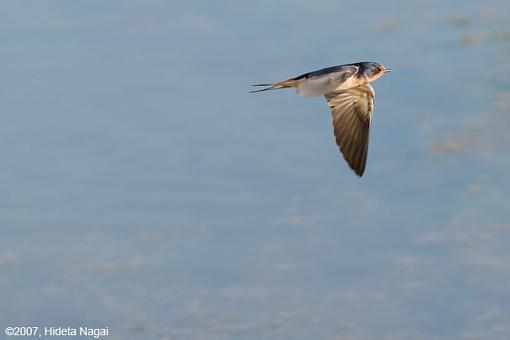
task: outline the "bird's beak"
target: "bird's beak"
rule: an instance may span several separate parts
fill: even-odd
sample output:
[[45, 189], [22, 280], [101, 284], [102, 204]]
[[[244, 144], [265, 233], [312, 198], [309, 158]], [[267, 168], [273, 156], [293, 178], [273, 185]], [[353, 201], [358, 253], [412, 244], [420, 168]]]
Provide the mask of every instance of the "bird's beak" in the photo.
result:
[[384, 73], [387, 73], [393, 71], [389, 68], [385, 68]]

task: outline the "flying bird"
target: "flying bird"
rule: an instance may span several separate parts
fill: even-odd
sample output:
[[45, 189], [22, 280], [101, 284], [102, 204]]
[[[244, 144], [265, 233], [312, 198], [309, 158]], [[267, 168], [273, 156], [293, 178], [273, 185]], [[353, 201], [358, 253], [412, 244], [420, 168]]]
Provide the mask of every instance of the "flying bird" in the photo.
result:
[[366, 164], [372, 115], [374, 107], [374, 88], [369, 84], [391, 70], [378, 63], [372, 62], [360, 62], [351, 64], [334, 66], [303, 74], [297, 77], [275, 83], [257, 84], [252, 86], [267, 86], [263, 89], [254, 91], [250, 93], [287, 88], [296, 88], [298, 94], [302, 96], [315, 96], [324, 95], [332, 111], [334, 134], [341, 153], [353, 171], [359, 176], [363, 175]]

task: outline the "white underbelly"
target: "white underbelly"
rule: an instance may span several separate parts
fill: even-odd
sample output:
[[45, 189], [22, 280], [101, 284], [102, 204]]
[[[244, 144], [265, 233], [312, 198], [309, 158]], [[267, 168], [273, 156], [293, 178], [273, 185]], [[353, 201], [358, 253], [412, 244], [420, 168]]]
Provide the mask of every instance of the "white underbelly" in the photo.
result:
[[348, 78], [343, 81], [339, 84], [337, 79], [326, 77], [320, 77], [316, 78], [312, 78], [304, 79], [298, 84], [297, 89], [298, 94], [302, 96], [317, 96], [324, 95], [329, 93], [341, 91], [361, 85], [361, 84], [365, 82], [360, 82], [360, 79], [353, 77]]

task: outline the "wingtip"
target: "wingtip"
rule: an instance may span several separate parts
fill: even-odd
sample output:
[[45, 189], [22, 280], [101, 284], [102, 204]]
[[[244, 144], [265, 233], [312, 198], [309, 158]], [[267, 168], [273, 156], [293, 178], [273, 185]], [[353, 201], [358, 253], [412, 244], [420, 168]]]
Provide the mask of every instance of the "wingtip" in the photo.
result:
[[363, 176], [364, 172], [365, 169], [359, 169], [351, 168], [356, 175], [360, 178]]

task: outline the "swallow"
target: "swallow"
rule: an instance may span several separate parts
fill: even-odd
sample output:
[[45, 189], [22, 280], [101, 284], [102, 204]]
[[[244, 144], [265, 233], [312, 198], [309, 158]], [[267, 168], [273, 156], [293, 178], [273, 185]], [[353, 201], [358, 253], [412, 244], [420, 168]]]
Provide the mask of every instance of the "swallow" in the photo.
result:
[[374, 99], [375, 93], [370, 83], [374, 81], [391, 70], [378, 63], [372, 62], [361, 62], [357, 63], [334, 66], [303, 74], [297, 77], [275, 83], [257, 84], [252, 86], [265, 86], [266, 88], [250, 92], [252, 93], [287, 88], [296, 88], [298, 94], [302, 96], [324, 96], [332, 112], [334, 136], [341, 153], [350, 167], [360, 178], [364, 174], [366, 164], [372, 116], [374, 108]]

